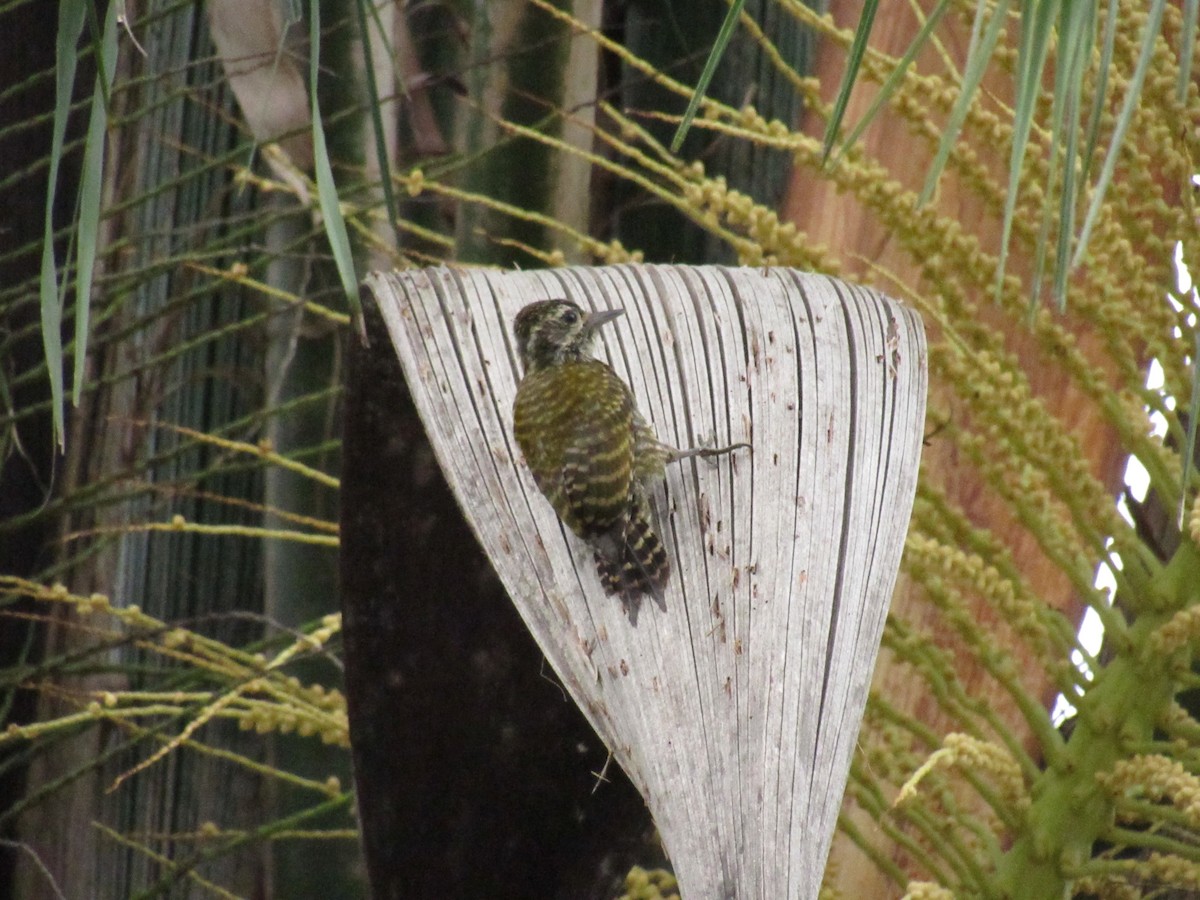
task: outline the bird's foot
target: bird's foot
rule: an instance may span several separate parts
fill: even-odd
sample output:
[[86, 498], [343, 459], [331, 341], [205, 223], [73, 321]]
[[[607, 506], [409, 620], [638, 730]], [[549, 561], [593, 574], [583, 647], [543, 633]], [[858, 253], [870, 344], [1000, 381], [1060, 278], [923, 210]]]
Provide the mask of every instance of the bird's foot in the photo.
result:
[[733, 452], [739, 449], [753, 449], [751, 444], [746, 442], [738, 442], [728, 446], [716, 448], [710, 447], [699, 447], [682, 450], [674, 449], [668, 460], [668, 464], [688, 458], [695, 457], [710, 459]]

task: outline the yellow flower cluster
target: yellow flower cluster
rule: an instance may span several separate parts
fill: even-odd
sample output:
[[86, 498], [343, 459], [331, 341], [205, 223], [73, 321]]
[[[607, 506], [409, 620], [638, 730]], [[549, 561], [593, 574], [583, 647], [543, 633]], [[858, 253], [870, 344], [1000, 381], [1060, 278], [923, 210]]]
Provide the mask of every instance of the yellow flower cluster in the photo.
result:
[[80, 712], [23, 726], [10, 726], [0, 736], [0, 740], [29, 739], [85, 721], [102, 719], [130, 724], [170, 716], [190, 716], [183, 731], [133, 771], [138, 771], [190, 740], [193, 733], [213, 718], [233, 719], [243, 730], [289, 732], [318, 737], [323, 743], [349, 747], [348, 726], [345, 697], [338, 691], [315, 684], [306, 685], [281, 670], [296, 657], [322, 649], [341, 629], [341, 615], [326, 615], [311, 632], [301, 634], [274, 656], [247, 653], [185, 628], [173, 627], [143, 613], [137, 605], [115, 606], [103, 594], [73, 595], [62, 583], [47, 587], [20, 579], [0, 577], [0, 592], [18, 593], [45, 601], [65, 604], [83, 616], [108, 615], [123, 627], [88, 626], [110, 640], [124, 635], [144, 650], [185, 665], [224, 684], [224, 688], [188, 691], [103, 691], [78, 699]]
[[999, 746], [961, 733], [950, 733], [945, 736], [942, 747], [933, 753], [902, 786], [895, 800], [895, 806], [901, 806], [915, 799], [920, 782], [933, 771], [952, 767], [989, 779], [1013, 809], [1019, 810], [1028, 806], [1030, 799], [1020, 767], [1006, 750]]
[[1170, 655], [1182, 649], [1200, 637], [1200, 606], [1194, 606], [1176, 612], [1170, 619], [1151, 634], [1147, 643], [1147, 651], [1154, 656], [1163, 656]]
[[[744, 193], [730, 188], [723, 176], [706, 177], [701, 163], [693, 163], [684, 169], [688, 179], [682, 187], [682, 196], [688, 209], [699, 222], [712, 230], [718, 230], [724, 222], [745, 239], [734, 242], [742, 265], [784, 265], [835, 274], [837, 267], [829, 258], [825, 248], [816, 245], [791, 222], [781, 223], [777, 212]], [[772, 127], [763, 120], [762, 129], [769, 132]]]
[[1152, 897], [1191, 897], [1195, 889], [1200, 886], [1200, 865], [1178, 856], [1154, 852], [1140, 858], [1105, 861], [1104, 875], [1081, 878], [1074, 882], [1074, 896], [1095, 896], [1104, 900], [1140, 900]]
[[663, 869], [648, 870], [635, 865], [626, 876], [624, 884], [625, 892], [616, 900], [679, 900], [678, 886], [673, 874]]
[[908, 885], [902, 900], [956, 900], [953, 892], [933, 882], [911, 881]]
[[1139, 878], [1154, 883], [1192, 890], [1200, 889], [1200, 864], [1178, 856], [1158, 853], [1153, 853], [1143, 860], [1139, 860], [1134, 868]]
[[[1001, 620], [1027, 641], [1043, 660], [1048, 662], [1057, 658], [1059, 646], [1048, 631], [1042, 607], [1030, 596], [979, 556], [930, 538], [917, 531], [911, 531], [906, 540], [905, 563], [911, 573], [924, 582], [936, 575], [958, 590], [985, 601], [996, 610]], [[973, 621], [968, 611], [968, 620]]]
[[1190, 828], [1200, 830], [1200, 779], [1190, 773], [1176, 760], [1161, 755], [1139, 755], [1127, 759], [1119, 760], [1110, 771], [1096, 776], [1101, 784], [1115, 796], [1153, 801], [1169, 801], [1182, 816]]

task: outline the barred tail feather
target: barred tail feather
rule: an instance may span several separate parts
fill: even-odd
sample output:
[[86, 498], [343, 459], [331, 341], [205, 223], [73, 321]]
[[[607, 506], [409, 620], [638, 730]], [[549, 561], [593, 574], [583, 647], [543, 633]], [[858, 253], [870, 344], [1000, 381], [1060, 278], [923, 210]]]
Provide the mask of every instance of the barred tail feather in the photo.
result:
[[610, 540], [596, 541], [594, 553], [598, 574], [607, 594], [620, 596], [632, 617], [636, 616], [641, 595], [650, 594], [661, 608], [665, 610], [664, 590], [670, 574], [670, 562], [663, 544], [652, 528], [641, 502], [635, 500], [631, 505], [629, 515]]

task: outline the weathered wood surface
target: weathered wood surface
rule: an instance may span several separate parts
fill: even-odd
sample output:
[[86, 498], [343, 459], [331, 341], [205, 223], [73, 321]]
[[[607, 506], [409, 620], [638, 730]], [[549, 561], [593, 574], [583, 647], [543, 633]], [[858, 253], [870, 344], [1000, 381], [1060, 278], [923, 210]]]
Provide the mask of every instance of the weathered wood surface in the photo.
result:
[[[868, 289], [793, 270], [670, 266], [618, 266], [515, 273], [447, 268], [376, 273], [368, 277], [438, 458], [467, 518], [529, 627], [561, 680], [648, 801], [686, 898], [816, 897], [836, 820], [911, 510], [921, 446], [927, 373], [924, 333], [916, 313]], [[511, 433], [511, 406], [520, 374], [510, 329], [514, 314], [532, 300], [565, 296], [588, 308], [624, 307], [626, 315], [601, 330], [599, 351], [626, 380], [661, 438], [682, 447], [750, 441], [754, 452], [672, 466], [654, 496], [657, 523], [674, 565], [664, 612], [646, 602], [635, 628], [599, 584], [589, 550], [563, 528], [523, 465]]]

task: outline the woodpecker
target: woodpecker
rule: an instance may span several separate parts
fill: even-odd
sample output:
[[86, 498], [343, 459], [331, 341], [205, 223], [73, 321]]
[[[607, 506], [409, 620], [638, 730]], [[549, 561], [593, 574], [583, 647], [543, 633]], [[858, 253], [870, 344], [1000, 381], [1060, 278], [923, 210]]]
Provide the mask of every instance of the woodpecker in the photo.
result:
[[607, 364], [590, 356], [596, 329], [624, 313], [620, 308], [586, 313], [576, 304], [563, 298], [530, 303], [517, 314], [513, 327], [524, 373], [513, 404], [514, 434], [536, 483], [563, 522], [592, 548], [600, 580], [607, 594], [619, 596], [627, 612], [634, 618], [641, 595], [650, 594], [664, 608], [663, 591], [670, 574], [670, 560], [650, 521], [647, 487], [665, 475], [665, 465], [692, 456], [711, 457], [750, 445], [741, 443], [718, 449], [702, 448], [679, 450], [661, 442], [637, 410], [631, 390]]

